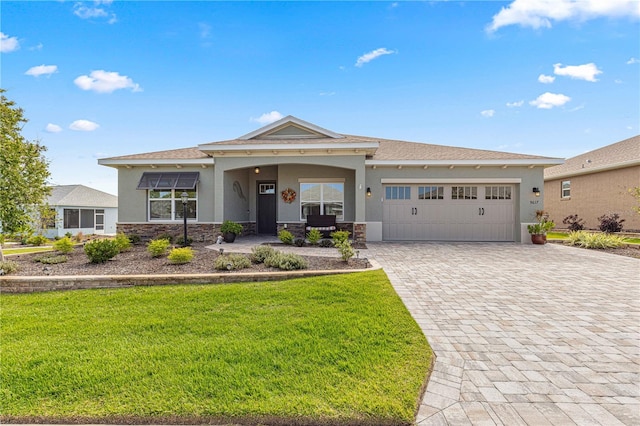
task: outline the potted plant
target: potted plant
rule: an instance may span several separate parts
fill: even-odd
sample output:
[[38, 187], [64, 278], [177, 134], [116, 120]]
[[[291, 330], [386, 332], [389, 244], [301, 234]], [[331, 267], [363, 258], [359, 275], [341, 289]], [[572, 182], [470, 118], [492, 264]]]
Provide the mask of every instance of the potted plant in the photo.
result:
[[229, 220], [225, 220], [221, 226], [221, 231], [223, 235], [225, 242], [229, 243], [233, 243], [237, 235], [241, 234], [243, 230], [243, 225]]
[[551, 231], [555, 226], [554, 222], [547, 219], [547, 215], [542, 211], [537, 211], [536, 213], [537, 223], [527, 226], [528, 231], [531, 236], [531, 240], [533, 244], [546, 244], [546, 236], [547, 232]]

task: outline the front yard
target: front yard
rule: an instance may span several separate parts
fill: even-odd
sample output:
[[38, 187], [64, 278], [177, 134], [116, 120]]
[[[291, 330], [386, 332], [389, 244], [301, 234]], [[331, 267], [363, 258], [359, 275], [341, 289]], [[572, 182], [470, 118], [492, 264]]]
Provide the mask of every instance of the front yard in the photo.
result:
[[95, 290], [2, 296], [0, 396], [0, 421], [161, 423], [218, 422], [281, 424], [412, 424], [433, 357], [425, 338], [381, 270], [368, 272], [266, 283], [192, 286], [143, 287], [115, 290]]

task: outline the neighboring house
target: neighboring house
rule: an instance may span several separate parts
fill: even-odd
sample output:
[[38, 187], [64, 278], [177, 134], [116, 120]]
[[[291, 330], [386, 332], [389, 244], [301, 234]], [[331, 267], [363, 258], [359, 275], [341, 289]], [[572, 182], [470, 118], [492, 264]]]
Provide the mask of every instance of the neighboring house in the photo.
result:
[[47, 201], [49, 205], [55, 212], [55, 220], [51, 222], [51, 227], [45, 231], [45, 236], [49, 238], [62, 237], [68, 232], [76, 236], [80, 232], [86, 235], [93, 234], [115, 234], [118, 211], [118, 197], [98, 190], [81, 185], [62, 185], [51, 187], [51, 193]]
[[613, 213], [619, 214], [621, 219], [625, 219], [623, 230], [640, 231], [640, 215], [633, 209], [638, 207], [638, 201], [630, 194], [629, 189], [640, 186], [640, 136], [636, 136], [568, 159], [564, 164], [545, 169], [544, 178], [544, 197], [545, 209], [558, 227], [563, 227], [562, 220], [568, 216], [576, 214], [585, 221], [588, 229], [598, 229], [600, 223], [597, 218], [603, 215]]
[[165, 233], [180, 235], [183, 224], [181, 194], [186, 191], [188, 198], [187, 211], [189, 235], [197, 240], [211, 241], [219, 234], [220, 224], [227, 219], [243, 223], [247, 234], [273, 235], [285, 228], [302, 238], [307, 214], [336, 215], [338, 228], [349, 230], [357, 241], [404, 240], [475, 241], [521, 241], [524, 224], [534, 221], [536, 210], [542, 208], [542, 198], [535, 195], [533, 188], [542, 188], [544, 167], [563, 163], [560, 159], [339, 134], [291, 116], [289, 116], [236, 139], [202, 144], [196, 147], [100, 159], [99, 164], [117, 168], [120, 200], [118, 231], [137, 234], [146, 239]]

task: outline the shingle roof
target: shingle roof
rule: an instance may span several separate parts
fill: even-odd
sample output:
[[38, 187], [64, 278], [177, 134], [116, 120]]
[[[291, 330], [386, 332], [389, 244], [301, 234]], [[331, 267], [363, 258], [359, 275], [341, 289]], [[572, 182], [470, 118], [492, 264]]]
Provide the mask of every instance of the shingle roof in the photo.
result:
[[200, 159], [209, 158], [209, 156], [196, 147], [192, 147], [188, 148], [185, 148], [169, 150], [144, 153], [105, 158], [104, 160], [162, 160], [167, 159], [171, 160], [174, 159], [178, 160], [193, 159]]
[[[378, 142], [379, 147], [372, 159], [377, 160], [494, 160], [529, 159], [545, 159], [550, 157], [494, 151], [455, 147], [415, 142], [410, 142], [351, 135], [342, 135], [345, 137], [340, 139], [330, 138], [293, 139], [259, 139], [243, 140], [237, 139], [208, 143], [202, 146], [214, 148], [223, 145], [274, 145], [339, 144]], [[198, 159], [209, 158], [204, 152], [195, 147], [130, 155], [109, 158], [108, 160], [163, 160]]]
[[65, 206], [88, 207], [118, 207], [118, 197], [98, 190], [81, 185], [61, 185], [51, 187], [51, 193], [47, 201], [50, 206]]
[[633, 165], [640, 164], [640, 135], [597, 149], [568, 159], [563, 164], [545, 169], [544, 174], [545, 180], [551, 180], [556, 178], [582, 174], [593, 173], [600, 171], [617, 168], [628, 167]]

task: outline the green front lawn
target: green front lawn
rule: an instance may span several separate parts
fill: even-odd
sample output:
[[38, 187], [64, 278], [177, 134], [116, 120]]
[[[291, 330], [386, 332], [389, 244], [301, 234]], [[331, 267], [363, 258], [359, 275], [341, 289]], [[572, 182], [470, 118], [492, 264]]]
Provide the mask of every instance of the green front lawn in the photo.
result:
[[30, 247], [25, 247], [6, 249], [2, 250], [4, 255], [21, 254], [25, 254], [43, 252], [51, 251], [54, 249], [50, 246], [28, 246]]
[[[568, 238], [569, 233], [567, 232], [556, 232], [552, 231], [547, 233], [547, 239], [550, 240], [564, 240]], [[640, 244], [640, 238], [626, 237], [624, 239], [624, 243], [629, 244]], [[617, 234], [612, 234], [615, 235]]]
[[408, 424], [413, 421], [419, 395], [431, 364], [431, 351], [416, 322], [412, 319], [382, 271], [266, 283], [193, 286], [142, 287], [2, 296], [0, 395], [0, 420], [43, 417], [49, 421], [68, 419], [92, 421], [157, 421], [212, 419], [231, 421], [238, 418], [361, 422], [367, 424]]

